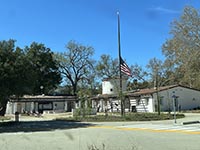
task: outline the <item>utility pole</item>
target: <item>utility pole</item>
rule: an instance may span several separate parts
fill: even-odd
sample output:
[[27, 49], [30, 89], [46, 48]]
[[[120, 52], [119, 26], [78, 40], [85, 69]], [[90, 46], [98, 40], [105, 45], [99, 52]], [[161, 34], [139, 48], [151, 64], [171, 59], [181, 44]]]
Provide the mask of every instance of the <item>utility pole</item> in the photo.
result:
[[158, 81], [158, 69], [156, 69], [156, 86], [155, 84], [156, 88], [156, 93], [157, 103], [157, 107], [158, 115], [160, 115], [160, 100], [158, 90], [159, 90]]
[[176, 100], [175, 91], [173, 91], [173, 97], [172, 95], [173, 99], [173, 103], [174, 113], [174, 123], [176, 124], [177, 123], [176, 118]]
[[120, 76], [119, 74], [120, 86], [119, 94], [121, 105], [121, 115], [123, 118], [125, 114], [124, 111], [124, 100], [122, 94], [122, 78], [121, 63], [121, 51], [120, 36], [120, 16], [119, 11], [117, 11], [118, 19], [118, 47], [119, 61], [119, 70]]

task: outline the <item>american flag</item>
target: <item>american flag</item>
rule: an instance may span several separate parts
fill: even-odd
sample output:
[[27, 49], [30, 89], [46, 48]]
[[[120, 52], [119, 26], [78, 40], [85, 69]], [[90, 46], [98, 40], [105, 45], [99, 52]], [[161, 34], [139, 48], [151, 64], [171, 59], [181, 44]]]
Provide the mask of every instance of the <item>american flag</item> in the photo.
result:
[[129, 76], [132, 76], [130, 68], [128, 66], [122, 58], [120, 56], [120, 66], [121, 72], [122, 72]]

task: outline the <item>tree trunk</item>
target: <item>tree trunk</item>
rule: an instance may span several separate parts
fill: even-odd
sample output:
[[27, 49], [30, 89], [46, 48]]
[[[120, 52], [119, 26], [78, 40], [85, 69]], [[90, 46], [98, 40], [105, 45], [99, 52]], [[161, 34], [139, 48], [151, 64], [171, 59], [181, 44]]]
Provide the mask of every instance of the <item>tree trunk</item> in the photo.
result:
[[73, 91], [73, 95], [77, 95], [77, 81], [75, 81], [72, 83]]

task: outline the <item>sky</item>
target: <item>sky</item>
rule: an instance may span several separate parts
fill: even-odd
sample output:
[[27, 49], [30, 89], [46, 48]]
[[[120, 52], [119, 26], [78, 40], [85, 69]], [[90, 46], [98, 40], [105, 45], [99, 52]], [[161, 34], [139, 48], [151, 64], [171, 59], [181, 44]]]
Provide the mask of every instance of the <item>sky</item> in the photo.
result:
[[199, 10], [200, 4], [197, 0], [17, 0], [0, 0], [0, 17], [1, 21], [0, 26], [0, 40], [16, 39], [16, 46], [23, 48], [30, 45], [33, 42], [43, 43], [54, 52], [62, 52], [66, 51], [65, 45], [72, 40], [80, 44], [87, 46], [91, 46], [95, 49], [94, 59], [99, 60], [101, 55], [105, 54], [110, 55], [114, 58], [118, 58], [117, 10], [120, 14], [121, 50], [122, 56], [128, 65], [132, 65], [137, 64], [143, 67], [147, 65], [150, 59], [155, 57], [159, 59], [164, 59], [161, 48], [165, 41], [170, 38], [170, 23], [174, 20], [180, 17], [185, 6], [192, 6]]

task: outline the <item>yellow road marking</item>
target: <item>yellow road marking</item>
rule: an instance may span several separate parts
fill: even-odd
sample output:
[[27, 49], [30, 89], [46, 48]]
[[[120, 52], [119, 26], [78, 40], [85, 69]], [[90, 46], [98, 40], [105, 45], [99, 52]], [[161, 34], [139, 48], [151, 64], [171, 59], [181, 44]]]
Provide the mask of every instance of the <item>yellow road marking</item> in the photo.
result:
[[154, 132], [167, 133], [169, 132], [174, 133], [178, 133], [193, 134], [200, 134], [200, 131], [191, 131], [183, 130], [179, 130], [173, 129], [175, 130], [169, 129], [158, 129], [142, 128], [125, 128], [121, 127], [109, 126], [92, 126], [88, 128], [95, 128], [110, 129], [120, 130], [129, 131], [143, 131]]

